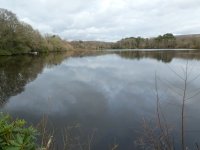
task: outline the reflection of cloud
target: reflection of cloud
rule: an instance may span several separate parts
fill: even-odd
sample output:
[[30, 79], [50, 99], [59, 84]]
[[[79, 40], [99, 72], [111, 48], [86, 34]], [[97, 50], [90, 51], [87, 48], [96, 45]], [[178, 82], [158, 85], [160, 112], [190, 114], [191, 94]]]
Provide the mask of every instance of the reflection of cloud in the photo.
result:
[[[173, 89], [167, 81], [169, 81], [175, 86], [182, 87], [182, 82], [170, 69], [168, 65], [179, 73], [183, 73], [181, 68], [185, 67], [186, 60], [178, 59], [175, 58], [168, 64], [152, 59], [147, 58], [138, 60], [134, 59], [134, 60], [122, 58], [115, 54], [111, 55], [109, 55], [90, 57], [74, 58], [70, 58], [64, 61], [61, 65], [50, 68], [45, 68], [43, 72], [38, 76], [36, 80], [26, 85], [25, 91], [18, 95], [11, 98], [8, 103], [4, 106], [4, 110], [14, 114], [24, 116], [32, 121], [33, 118], [41, 117], [42, 114], [48, 114], [51, 119], [52, 117], [56, 127], [61, 128], [66, 124], [79, 121], [78, 122], [85, 125], [87, 127], [99, 127], [102, 131], [105, 137], [118, 134], [123, 137], [127, 136], [130, 128], [136, 129], [140, 124], [143, 117], [150, 119], [155, 117], [155, 107], [156, 103], [155, 88], [155, 71], [157, 71], [158, 79], [158, 90], [160, 98], [162, 110], [166, 116], [166, 118], [173, 121], [174, 125], [179, 121], [180, 109], [179, 105], [181, 101], [181, 97], [177, 96]], [[187, 114], [195, 117], [195, 121], [193, 118], [188, 118], [193, 124], [187, 127], [198, 129], [199, 119], [198, 113], [200, 113], [199, 106], [199, 96], [196, 96], [191, 102], [187, 103]], [[193, 67], [193, 71], [190, 75], [191, 79], [194, 75], [199, 73], [199, 62], [194, 60], [190, 60], [188, 65]], [[192, 91], [198, 87], [199, 87], [199, 79], [188, 86]]]
[[199, 28], [200, 0], [170, 0], [166, 1], [156, 0], [105, 0], [84, 0], [86, 1], [78, 0], [73, 1], [67, 0], [28, 0], [30, 1], [22, 0], [14, 0], [10, 1], [0, 0], [1, 6], [2, 7], [15, 11], [21, 20], [26, 21], [44, 33], [48, 32], [58, 34], [67, 39], [76, 40], [105, 40], [109, 41], [118, 40], [123, 37], [132, 36], [156, 36], [168, 32], [172, 32], [176, 34], [180, 34], [199, 33]]
[[[76, 111], [83, 109], [87, 110], [87, 108], [91, 110], [91, 112], [99, 111], [98, 108], [111, 107], [115, 105], [121, 105], [121, 103], [125, 101], [124, 105], [130, 105], [127, 103], [131, 103], [131, 107], [138, 105], [148, 108], [147, 101], [153, 101], [154, 97], [153, 94], [155, 70], [159, 70], [160, 76], [165, 77], [166, 70], [163, 70], [165, 64], [151, 59], [144, 59], [141, 61], [121, 58], [117, 55], [109, 55], [93, 57], [73, 58], [68, 59], [59, 66], [52, 68], [46, 68], [43, 72], [37, 79], [37, 80], [31, 83], [26, 86], [26, 91], [19, 95], [10, 99], [10, 101], [7, 105], [7, 109], [16, 109], [20, 110], [24, 108], [34, 111], [38, 109], [37, 113], [70, 113], [74, 107]], [[161, 94], [166, 97], [166, 95], [163, 90]], [[176, 65], [180, 65], [183, 64], [177, 61]], [[169, 73], [168, 77], [174, 78]], [[180, 66], [171, 66], [175, 68]]]
[[[123, 114], [145, 114], [154, 110], [155, 104], [154, 85], [155, 71], [157, 71], [159, 84], [159, 93], [162, 103], [167, 106], [164, 108], [169, 108], [168, 103], [180, 103], [180, 97], [176, 95], [168, 82], [169, 80], [174, 86], [181, 87], [183, 84], [179, 79], [170, 69], [167, 64], [151, 59], [134, 60], [122, 58], [114, 54], [112, 55], [108, 55], [92, 57], [74, 58], [67, 59], [59, 66], [44, 69], [43, 73], [33, 82], [27, 85], [25, 91], [18, 95], [19, 96], [12, 97], [5, 107], [6, 110], [13, 111], [17, 111], [26, 110], [30, 113], [38, 114], [45, 113], [52, 115], [54, 114], [67, 115], [77, 115], [81, 112], [82, 116], [86, 115], [94, 116], [92, 115], [102, 116], [110, 113], [113, 114], [123, 112]], [[169, 66], [175, 69], [179, 74], [183, 73], [182, 69], [185, 65], [186, 61], [181, 59], [173, 59]], [[190, 61], [189, 65], [193, 67], [194, 72], [190, 75], [191, 79], [197, 74], [199, 65], [197, 61]], [[200, 82], [195, 82], [190, 85], [190, 91], [194, 91], [198, 86]]]

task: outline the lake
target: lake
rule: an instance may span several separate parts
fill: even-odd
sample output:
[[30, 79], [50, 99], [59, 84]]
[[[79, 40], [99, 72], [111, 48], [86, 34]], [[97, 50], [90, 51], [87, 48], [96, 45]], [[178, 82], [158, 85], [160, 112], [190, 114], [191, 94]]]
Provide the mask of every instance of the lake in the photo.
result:
[[190, 98], [186, 103], [185, 109], [186, 139], [186, 144], [193, 150], [195, 143], [200, 143], [200, 97], [199, 93], [200, 87], [200, 52], [193, 50], [181, 50], [173, 51], [169, 50], [159, 51], [127, 51], [90, 52], [84, 53], [80, 55], [69, 53], [63, 53], [44, 55], [30, 56], [26, 55], [20, 56], [4, 56], [0, 57], [0, 111], [7, 112], [16, 118], [23, 118], [31, 124], [36, 125], [42, 121], [43, 123], [47, 121], [47, 128], [48, 132], [53, 133], [55, 149], [63, 149], [64, 143], [68, 146], [68, 149], [79, 149], [110, 150], [116, 145], [117, 149], [139, 149], [138, 140], [144, 133], [143, 123], [144, 119], [154, 127], [156, 123], [156, 99], [155, 81], [157, 81], [159, 100], [160, 98], [160, 108], [165, 117], [174, 137], [176, 146], [179, 147], [180, 139], [181, 106], [187, 63], [188, 65], [188, 84], [186, 94], [186, 98]]

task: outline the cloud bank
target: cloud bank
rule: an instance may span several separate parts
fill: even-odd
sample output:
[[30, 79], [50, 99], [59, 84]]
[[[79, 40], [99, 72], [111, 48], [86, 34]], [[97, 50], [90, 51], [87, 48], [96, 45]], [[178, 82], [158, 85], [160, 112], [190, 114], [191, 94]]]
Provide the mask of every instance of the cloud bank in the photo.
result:
[[160, 34], [163, 34], [168, 32], [176, 34], [189, 34], [200, 33], [200, 0], [83, 0], [31, 0], [0, 0], [1, 8], [6, 8], [16, 13], [19, 19], [30, 24], [44, 34], [47, 33], [57, 34], [68, 40], [92, 40], [115, 41], [125, 37], [139, 36], [148, 37], [156, 36]]

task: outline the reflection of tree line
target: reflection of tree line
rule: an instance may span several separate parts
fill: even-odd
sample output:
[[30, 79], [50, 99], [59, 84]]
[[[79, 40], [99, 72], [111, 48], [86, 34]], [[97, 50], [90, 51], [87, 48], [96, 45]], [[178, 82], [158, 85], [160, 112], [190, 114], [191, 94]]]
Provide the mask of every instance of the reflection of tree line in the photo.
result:
[[23, 91], [26, 84], [36, 79], [38, 74], [41, 73], [44, 67], [51, 67], [57, 65], [58, 65], [66, 58], [70, 56], [80, 56], [78, 57], [87, 56], [95, 56], [100, 54], [100, 52], [90, 51], [68, 51], [66, 52], [60, 52], [48, 54], [34, 56], [32, 55], [28, 55], [8, 56], [4, 56], [0, 57], [0, 105], [2, 105], [12, 96], [14, 96]]
[[[108, 53], [112, 53], [114, 52], [102, 52], [88, 51], [76, 52], [68, 51], [70, 52], [62, 53], [45, 55], [33, 56], [29, 56], [25, 55], [21, 56], [17, 56], [1, 57], [0, 60], [0, 103], [2, 104], [6, 102], [10, 97], [15, 95], [23, 91], [26, 84], [32, 81], [36, 78], [39, 73], [41, 73], [44, 67], [51, 67], [53, 66], [61, 63], [63, 59], [69, 56], [94, 56]], [[191, 51], [153, 51], [155, 52], [149, 51], [116, 51], [113, 53], [115, 53], [119, 55], [124, 58], [134, 59], [151, 58], [161, 61], [166, 62], [171, 62], [173, 58], [194, 59], [200, 60], [200, 54], [199, 52]]]
[[194, 51], [196, 50], [182, 51], [170, 51], [164, 50], [162, 51], [122, 51], [114, 52], [117, 54], [121, 56], [121, 57], [133, 59], [151, 58], [167, 63], [171, 62], [173, 58], [191, 59], [193, 59], [200, 60], [200, 52]]
[[19, 56], [1, 57], [0, 60], [0, 104], [2, 105], [12, 96], [16, 95], [24, 90], [24, 86], [28, 83], [36, 79], [38, 74], [41, 73], [44, 67], [51, 67], [55, 65], [60, 64], [64, 58], [65, 58], [70, 54], [68, 53], [60, 53], [56, 54], [45, 55], [35, 56], [26, 56], [28, 55]]

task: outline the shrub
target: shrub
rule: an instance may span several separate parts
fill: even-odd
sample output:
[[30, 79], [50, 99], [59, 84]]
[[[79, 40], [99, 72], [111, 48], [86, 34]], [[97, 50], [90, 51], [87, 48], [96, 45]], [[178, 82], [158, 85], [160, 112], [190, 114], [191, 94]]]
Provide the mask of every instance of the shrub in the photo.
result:
[[2, 113], [0, 113], [0, 150], [35, 150], [37, 146], [36, 143], [37, 130], [32, 127], [26, 127], [26, 123], [25, 121], [20, 119], [12, 120], [12, 118], [8, 115], [6, 115]]

